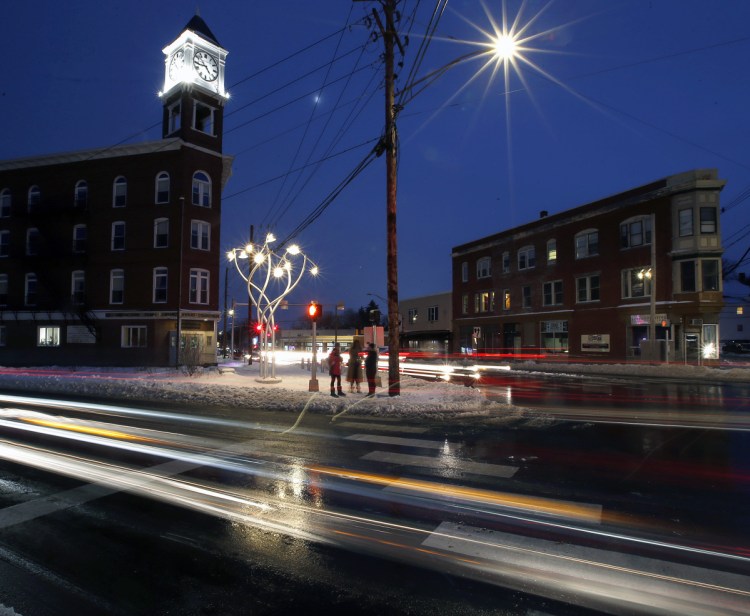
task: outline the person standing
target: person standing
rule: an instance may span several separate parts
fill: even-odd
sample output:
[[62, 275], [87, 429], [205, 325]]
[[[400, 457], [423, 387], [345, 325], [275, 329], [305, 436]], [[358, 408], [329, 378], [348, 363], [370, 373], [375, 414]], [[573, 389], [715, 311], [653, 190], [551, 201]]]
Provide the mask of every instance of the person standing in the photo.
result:
[[346, 379], [350, 386], [350, 392], [354, 392], [355, 384], [357, 393], [361, 392], [360, 385], [363, 379], [362, 376], [362, 364], [360, 356], [361, 348], [359, 340], [355, 339], [349, 351], [349, 359], [347, 365], [347, 374]]
[[340, 346], [337, 342], [328, 357], [329, 373], [331, 379], [330, 384], [331, 396], [334, 397], [344, 396], [347, 395], [343, 392], [341, 382], [341, 371], [342, 359], [340, 351]]
[[368, 386], [368, 392], [367, 397], [372, 397], [375, 395], [377, 371], [378, 367], [378, 355], [376, 347], [374, 343], [369, 343], [368, 346], [367, 355], [365, 359], [365, 370]]

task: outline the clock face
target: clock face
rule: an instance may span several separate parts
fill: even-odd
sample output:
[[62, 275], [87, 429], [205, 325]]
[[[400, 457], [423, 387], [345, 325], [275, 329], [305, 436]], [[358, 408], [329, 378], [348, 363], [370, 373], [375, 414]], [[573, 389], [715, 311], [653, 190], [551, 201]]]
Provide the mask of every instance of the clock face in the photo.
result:
[[193, 65], [199, 77], [206, 81], [213, 81], [217, 79], [218, 75], [218, 67], [216, 59], [208, 53], [201, 51], [199, 51], [194, 54]]
[[169, 68], [169, 76], [173, 81], [177, 81], [183, 67], [184, 61], [184, 52], [181, 50], [174, 53], [170, 61]]

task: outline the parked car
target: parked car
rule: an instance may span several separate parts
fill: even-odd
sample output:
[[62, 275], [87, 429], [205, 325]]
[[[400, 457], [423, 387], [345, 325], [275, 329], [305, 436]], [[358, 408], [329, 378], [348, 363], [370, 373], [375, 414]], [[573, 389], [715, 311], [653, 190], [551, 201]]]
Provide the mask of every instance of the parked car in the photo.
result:
[[750, 340], [746, 340], [726, 340], [722, 341], [722, 353], [750, 353]]

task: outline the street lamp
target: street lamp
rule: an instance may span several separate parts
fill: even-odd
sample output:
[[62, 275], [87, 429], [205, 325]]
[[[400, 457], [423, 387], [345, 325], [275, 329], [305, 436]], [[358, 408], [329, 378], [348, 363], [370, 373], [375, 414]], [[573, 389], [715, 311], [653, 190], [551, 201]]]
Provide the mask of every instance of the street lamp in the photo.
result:
[[[248, 244], [242, 248], [234, 248], [228, 251], [227, 258], [234, 263], [237, 271], [246, 283], [250, 301], [256, 308], [258, 322], [262, 325], [264, 332], [261, 336], [261, 377], [258, 382], [280, 382], [275, 373], [275, 310], [280, 306], [284, 307], [285, 297], [297, 286], [306, 272], [315, 277], [319, 272], [318, 267], [305, 255], [297, 245], [291, 245], [280, 254], [271, 249], [271, 244], [277, 240], [272, 233], [268, 233], [262, 245]], [[271, 375], [268, 371], [268, 332], [271, 332]], [[239, 262], [248, 260], [248, 270], [247, 274]]]

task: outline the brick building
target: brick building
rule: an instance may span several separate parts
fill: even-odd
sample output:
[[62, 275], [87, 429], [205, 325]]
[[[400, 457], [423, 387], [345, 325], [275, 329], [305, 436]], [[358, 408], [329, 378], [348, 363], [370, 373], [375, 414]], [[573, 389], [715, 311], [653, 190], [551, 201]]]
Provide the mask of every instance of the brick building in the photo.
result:
[[175, 41], [165, 48], [165, 84], [163, 94], [163, 139], [158, 141], [20, 159], [0, 161], [0, 362], [4, 365], [173, 365], [187, 362], [216, 363], [216, 326], [219, 315], [219, 284], [221, 191], [230, 174], [231, 157], [222, 156], [222, 120], [224, 100], [224, 61], [227, 56], [203, 20], [196, 15]]
[[[544, 211], [536, 221], [458, 246], [452, 250], [454, 352], [494, 353], [504, 356], [567, 354], [572, 357], [612, 360], [647, 358], [677, 361], [716, 357], [719, 338], [719, 315], [722, 309], [721, 246], [719, 194], [725, 183], [712, 168], [680, 173], [586, 205], [549, 216]], [[652, 321], [655, 343], [652, 349], [648, 342]]]

